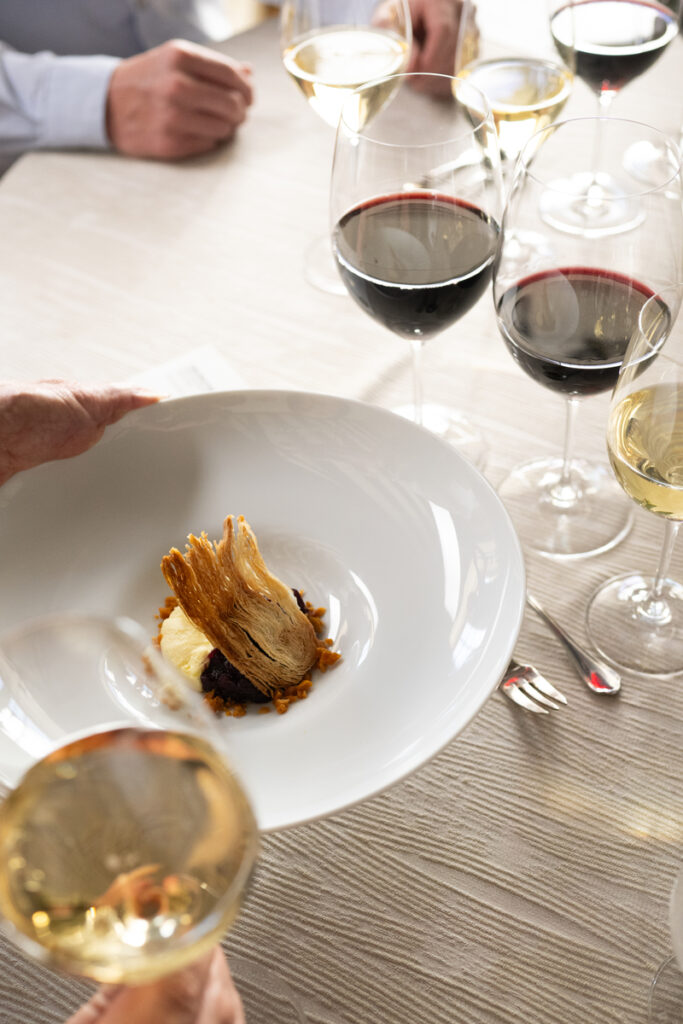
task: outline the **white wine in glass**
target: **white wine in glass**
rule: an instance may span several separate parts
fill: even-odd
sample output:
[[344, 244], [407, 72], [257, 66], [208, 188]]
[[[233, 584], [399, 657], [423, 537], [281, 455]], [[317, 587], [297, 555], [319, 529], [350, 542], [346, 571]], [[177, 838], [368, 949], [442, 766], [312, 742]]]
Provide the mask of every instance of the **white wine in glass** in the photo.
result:
[[218, 729], [201, 698], [180, 681], [130, 621], [59, 615], [24, 627], [0, 640], [0, 671], [2, 702], [0, 776], [11, 791], [0, 807], [0, 910], [3, 928], [15, 942], [38, 960], [99, 982], [132, 983], [148, 982], [189, 964], [218, 941], [235, 918], [256, 860], [258, 839], [256, 823], [243, 787], [223, 757]]
[[593, 596], [587, 611], [588, 630], [596, 646], [609, 660], [641, 675], [666, 677], [683, 673], [683, 584], [668, 576], [674, 544], [683, 516], [683, 323], [676, 319], [681, 300], [681, 286], [675, 286], [650, 300], [644, 307], [613, 394], [607, 430], [607, 444], [613, 471], [622, 488], [638, 505], [664, 520], [665, 532], [658, 565], [654, 573], [631, 572], [606, 581]]
[[[405, 70], [409, 59], [412, 36], [411, 20], [407, 0], [284, 0], [281, 11], [280, 30], [281, 53], [284, 67], [318, 116], [333, 128], [337, 127], [341, 110], [348, 97], [358, 88], [370, 82], [384, 80]], [[332, 261], [328, 236], [317, 238], [305, 254], [305, 277], [317, 288], [333, 294], [346, 294]], [[391, 99], [394, 86], [385, 83], [366, 93], [363, 105], [357, 111], [358, 127]]]
[[476, 62], [466, 67], [459, 73], [459, 77], [467, 77], [488, 99], [498, 136], [503, 170], [509, 174], [514, 162], [529, 138], [537, 131], [557, 120], [571, 94], [574, 77], [569, 67], [543, 58], [516, 56], [502, 56]]

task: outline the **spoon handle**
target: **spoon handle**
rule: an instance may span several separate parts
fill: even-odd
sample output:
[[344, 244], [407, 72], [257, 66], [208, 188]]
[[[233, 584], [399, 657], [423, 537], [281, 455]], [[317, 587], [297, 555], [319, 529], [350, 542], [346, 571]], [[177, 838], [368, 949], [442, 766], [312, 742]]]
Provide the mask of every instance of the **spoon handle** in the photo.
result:
[[528, 604], [550, 627], [565, 646], [574, 661], [580, 677], [593, 692], [605, 695], [615, 694], [621, 689], [621, 677], [617, 670], [590, 654], [577, 644], [557, 622], [540, 604], [531, 594], [527, 592], [526, 599]]

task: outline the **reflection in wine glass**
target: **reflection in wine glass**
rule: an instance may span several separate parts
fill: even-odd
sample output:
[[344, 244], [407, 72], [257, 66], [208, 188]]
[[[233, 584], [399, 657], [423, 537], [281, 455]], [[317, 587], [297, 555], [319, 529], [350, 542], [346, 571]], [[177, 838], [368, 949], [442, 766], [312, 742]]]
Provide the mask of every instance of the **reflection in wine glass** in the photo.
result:
[[[486, 444], [477, 430], [463, 417], [446, 408], [423, 405], [420, 359], [424, 343], [459, 320], [480, 298], [489, 283], [497, 244], [502, 195], [498, 148], [492, 120], [482, 93], [469, 83], [447, 76], [403, 75], [394, 84], [401, 86], [392, 101], [362, 127], [358, 125], [357, 110], [376, 83], [351, 95], [340, 118], [333, 166], [330, 203], [333, 249], [342, 279], [352, 297], [367, 314], [410, 343], [413, 353], [414, 405], [400, 411], [444, 436], [476, 463], [482, 463]], [[418, 79], [442, 79], [444, 85], [438, 96]]]
[[634, 502], [665, 520], [665, 533], [659, 561], [655, 574], [632, 572], [607, 581], [595, 592], [587, 611], [588, 630], [596, 646], [611, 661], [645, 676], [671, 676], [683, 672], [683, 584], [667, 577], [671, 558], [683, 511], [683, 320], [672, 325], [681, 299], [680, 286], [661, 293], [646, 304], [626, 356], [612, 399], [607, 431], [608, 452], [617, 480]]
[[[411, 22], [407, 0], [284, 0], [281, 12], [280, 44], [284, 67], [318, 116], [335, 129], [344, 101], [355, 89], [373, 80], [385, 79], [404, 70], [408, 61], [412, 36]], [[325, 292], [345, 294], [331, 258], [328, 235], [316, 240], [306, 254], [305, 270], [308, 281]], [[390, 98], [390, 87], [384, 87], [368, 95], [369, 106], [366, 117]]]
[[[551, 31], [558, 51], [564, 60], [572, 61], [575, 72], [596, 95], [599, 116], [607, 117], [618, 91], [649, 69], [677, 35], [681, 0], [549, 0]], [[602, 166], [602, 152], [607, 143], [603, 137], [602, 122], [596, 121], [592, 165], [577, 180], [565, 179], [565, 189], [590, 197], [584, 202], [556, 203], [544, 212], [556, 227], [570, 231], [590, 230], [594, 234], [599, 231], [617, 232], [631, 229], [637, 211], [620, 191], [616, 180], [608, 175]], [[600, 202], [605, 198], [616, 199], [621, 198], [621, 202]]]
[[31, 623], [3, 637], [0, 647], [0, 776], [13, 790], [0, 806], [0, 908], [3, 928], [14, 942], [40, 961], [101, 982], [144, 983], [187, 965], [216, 943], [236, 916], [257, 856], [258, 838], [256, 824], [243, 788], [223, 757], [225, 744], [201, 697], [179, 679], [133, 622], [63, 614]]
[[[629, 237], [599, 233], [597, 237], [557, 232], [542, 219], [540, 199], [557, 190], [553, 180], [558, 165], [571, 170], [585, 167], [586, 140], [593, 137], [594, 118], [579, 118], [550, 126], [533, 137], [520, 155], [503, 219], [501, 243], [494, 271], [494, 301], [501, 335], [516, 362], [533, 379], [566, 397], [566, 424], [563, 458], [538, 458], [514, 469], [498, 489], [527, 548], [559, 558], [573, 558], [608, 550], [627, 534], [634, 514], [607, 466], [574, 458], [573, 437], [581, 399], [612, 389], [639, 315], [647, 300], [679, 277], [682, 229], [680, 153], [670, 140], [664, 140], [669, 152], [669, 171], [657, 188], [648, 189], [628, 180], [622, 166], [625, 149], [640, 138], [660, 138], [662, 134], [635, 122], [607, 119], [603, 130], [607, 144], [602, 166], [624, 183], [623, 188], [639, 212], [638, 224]], [[543, 241], [520, 268], [517, 236], [537, 234]]]

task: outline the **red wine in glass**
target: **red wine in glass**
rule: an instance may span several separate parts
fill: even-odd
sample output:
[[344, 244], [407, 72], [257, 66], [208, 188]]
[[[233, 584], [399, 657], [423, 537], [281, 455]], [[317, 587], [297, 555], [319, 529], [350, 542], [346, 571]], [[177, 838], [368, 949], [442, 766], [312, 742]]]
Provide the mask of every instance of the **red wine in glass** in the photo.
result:
[[465, 314], [480, 298], [490, 282], [498, 232], [498, 224], [481, 209], [463, 200], [447, 195], [405, 192], [374, 198], [355, 207], [341, 218], [333, 232], [333, 250], [341, 276], [349, 293], [364, 311], [401, 337], [426, 339], [441, 332]]
[[350, 296], [368, 316], [411, 345], [413, 369], [413, 403], [395, 410], [450, 442], [476, 465], [483, 465], [487, 446], [481, 431], [460, 412], [446, 405], [423, 401], [421, 354], [427, 340], [444, 334], [469, 311], [484, 294], [491, 280], [499, 236], [502, 196], [499, 149], [493, 119], [483, 93], [464, 78], [417, 73], [397, 76], [392, 100], [368, 119], [359, 121], [358, 110], [372, 109], [372, 91], [386, 82], [372, 83], [356, 91], [344, 106], [337, 133], [330, 194], [330, 223], [332, 247], [339, 274]]
[[[520, 154], [502, 222], [500, 244], [493, 270], [494, 303], [500, 332], [513, 358], [528, 377], [565, 398], [566, 423], [562, 456], [542, 455], [514, 467], [498, 488], [523, 542], [531, 550], [557, 558], [578, 558], [608, 550], [627, 535], [633, 515], [605, 460], [574, 457], [574, 436], [583, 403], [613, 388], [644, 309], [657, 303], [662, 319], [673, 320], [679, 308], [669, 309], [660, 297], [670, 281], [678, 279], [683, 217], [681, 205], [681, 158], [673, 141], [649, 126], [614, 118], [576, 118], [550, 126], [530, 140]], [[607, 207], [606, 222], [614, 223], [610, 209], [625, 200], [634, 208], [631, 232], [557, 230], [545, 214], [547, 199], [590, 204], [593, 196], [574, 192], [572, 182], [590, 175], [591, 145], [598, 120], [604, 137], [599, 171], [622, 185], [620, 196], [600, 200]], [[668, 158], [656, 187], [645, 189], [629, 180], [622, 163], [630, 146], [644, 142], [664, 145]], [[526, 238], [524, 262], [520, 260], [518, 236]], [[533, 408], [520, 401], [529, 422], [533, 423]], [[567, 176], [558, 182], [558, 168]]]
[[575, 73], [598, 94], [604, 91], [616, 92], [650, 68], [676, 36], [678, 29], [678, 13], [666, 6], [646, 0], [581, 0], [559, 8], [551, 18], [551, 30], [557, 49], [565, 61], [571, 62], [573, 53]]
[[[682, 0], [568, 0], [549, 0], [551, 33], [558, 51], [596, 96], [599, 115], [603, 118], [610, 114], [612, 102], [619, 91], [651, 68], [678, 34], [678, 21]], [[635, 229], [639, 213], [636, 202], [629, 202], [614, 176], [607, 175], [602, 167], [602, 150], [605, 145], [603, 122], [598, 121], [591, 145], [592, 157], [590, 171], [573, 179], [561, 179], [558, 183], [565, 190], [571, 185], [574, 192], [588, 194], [589, 200], [583, 203], [568, 201], [550, 194], [543, 199], [544, 218], [557, 229], [578, 234], [620, 233]], [[662, 175], [658, 171], [653, 184]]]
[[590, 396], [614, 388], [622, 360], [645, 302], [654, 296], [652, 289], [629, 277], [598, 268], [569, 267], [547, 270], [524, 278], [506, 290], [496, 304], [500, 331], [514, 359], [530, 377], [549, 388], [568, 396]]

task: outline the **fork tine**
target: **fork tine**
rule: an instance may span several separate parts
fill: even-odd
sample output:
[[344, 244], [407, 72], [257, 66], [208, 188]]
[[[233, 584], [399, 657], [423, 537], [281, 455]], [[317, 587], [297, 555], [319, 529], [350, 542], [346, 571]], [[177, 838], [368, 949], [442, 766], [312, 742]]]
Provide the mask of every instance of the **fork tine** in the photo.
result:
[[503, 691], [508, 698], [521, 707], [527, 710], [535, 713], [548, 714], [548, 710], [525, 694], [520, 687], [512, 683], [507, 683], [502, 686]]
[[539, 691], [548, 697], [563, 704], [567, 704], [567, 698], [542, 675], [540, 673], [536, 673], [533, 679], [533, 686]]
[[542, 706], [555, 710], [559, 709], [559, 705], [552, 700], [542, 692], [542, 688], [538, 687], [536, 682], [527, 681], [518, 685], [521, 690], [532, 699]]

